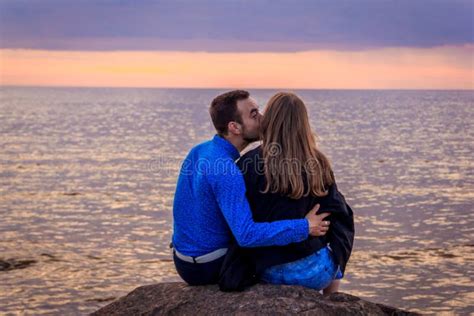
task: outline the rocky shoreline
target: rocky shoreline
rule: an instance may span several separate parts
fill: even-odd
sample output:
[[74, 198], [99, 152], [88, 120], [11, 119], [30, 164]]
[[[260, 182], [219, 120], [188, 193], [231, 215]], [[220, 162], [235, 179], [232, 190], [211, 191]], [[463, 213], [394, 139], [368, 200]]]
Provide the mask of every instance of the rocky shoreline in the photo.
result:
[[95, 316], [114, 315], [292, 315], [296, 314], [303, 315], [418, 315], [413, 313], [385, 305], [373, 303], [345, 293], [336, 293], [326, 297], [313, 290], [298, 286], [287, 286], [259, 284], [250, 288], [243, 292], [233, 293], [220, 292], [217, 286], [208, 286], [192, 287], [180, 282], [170, 282], [139, 287], [128, 294], [91, 314]]

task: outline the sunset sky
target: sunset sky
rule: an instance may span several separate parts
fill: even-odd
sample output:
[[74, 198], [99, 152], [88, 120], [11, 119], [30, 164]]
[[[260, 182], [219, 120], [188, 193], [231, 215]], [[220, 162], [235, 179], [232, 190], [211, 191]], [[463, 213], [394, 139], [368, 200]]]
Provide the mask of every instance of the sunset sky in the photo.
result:
[[474, 0], [434, 0], [288, 1], [190, 1], [120, 1], [116, 0], [96, 1], [51, 1], [0, 0], [0, 85], [63, 86], [172, 87], [232, 88], [292, 88], [377, 89], [474, 89]]

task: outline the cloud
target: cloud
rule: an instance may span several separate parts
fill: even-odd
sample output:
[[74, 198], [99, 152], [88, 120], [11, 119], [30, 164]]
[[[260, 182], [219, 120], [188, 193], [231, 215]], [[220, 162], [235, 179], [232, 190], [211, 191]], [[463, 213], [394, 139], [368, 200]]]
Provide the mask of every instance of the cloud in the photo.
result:
[[60, 50], [170, 50], [228, 52], [280, 51], [285, 52], [321, 49], [358, 50], [388, 47], [432, 47], [444, 45], [460, 45], [473, 43], [473, 15], [474, 5], [471, 0], [396, 0], [351, 0], [329, 1], [302, 0], [296, 1], [267, 0], [255, 1], [244, 0], [240, 1], [181, 0], [169, 1], [124, 1], [114, 0], [96, 1], [84, 0], [80, 1], [46, 0], [36, 1], [14, 0], [0, 0], [0, 48], [14, 48]]

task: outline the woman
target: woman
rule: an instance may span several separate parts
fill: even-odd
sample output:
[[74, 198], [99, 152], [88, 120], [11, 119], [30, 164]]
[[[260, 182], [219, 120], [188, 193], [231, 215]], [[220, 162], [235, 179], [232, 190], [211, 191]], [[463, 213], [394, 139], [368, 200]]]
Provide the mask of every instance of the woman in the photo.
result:
[[330, 229], [324, 237], [312, 237], [302, 242], [280, 247], [240, 248], [235, 242], [230, 248], [224, 262], [219, 283], [222, 290], [241, 290], [246, 286], [256, 283], [260, 279], [269, 283], [302, 285], [318, 290], [324, 289], [325, 294], [337, 291], [339, 282], [342, 277], [352, 249], [354, 233], [353, 213], [338, 190], [329, 161], [317, 147], [315, 137], [312, 133], [306, 108], [302, 100], [292, 93], [278, 93], [269, 100], [261, 123], [262, 145], [242, 156], [238, 164], [243, 173], [247, 189], [247, 196], [255, 222], [268, 222], [285, 219], [303, 218], [315, 204], [320, 204], [320, 212], [329, 212]]

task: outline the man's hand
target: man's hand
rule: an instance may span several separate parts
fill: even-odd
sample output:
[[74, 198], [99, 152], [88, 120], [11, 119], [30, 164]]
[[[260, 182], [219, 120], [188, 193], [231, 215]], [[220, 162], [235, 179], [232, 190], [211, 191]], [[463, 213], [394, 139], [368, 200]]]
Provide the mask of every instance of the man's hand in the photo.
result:
[[318, 215], [316, 213], [319, 209], [320, 205], [316, 204], [313, 208], [313, 209], [309, 211], [305, 218], [308, 220], [309, 224], [309, 234], [312, 236], [324, 236], [328, 230], [330, 222], [328, 221], [324, 221], [324, 217], [325, 218], [331, 214], [329, 213], [322, 213]]

